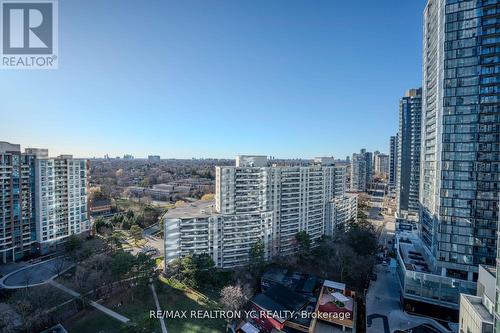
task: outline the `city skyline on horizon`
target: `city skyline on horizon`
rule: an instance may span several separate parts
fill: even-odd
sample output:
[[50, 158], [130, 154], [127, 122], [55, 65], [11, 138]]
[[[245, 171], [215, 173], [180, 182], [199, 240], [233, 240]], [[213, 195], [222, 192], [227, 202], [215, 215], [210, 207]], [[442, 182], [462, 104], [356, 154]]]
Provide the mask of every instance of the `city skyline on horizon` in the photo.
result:
[[[6, 96], [0, 103], [2, 140], [27, 146], [48, 148], [52, 155], [68, 153], [81, 157], [121, 156], [129, 154], [139, 157], [155, 154], [168, 158], [233, 158], [238, 154], [258, 154], [289, 158], [312, 158], [316, 156], [333, 156], [343, 159], [362, 148], [388, 153], [390, 136], [396, 132], [399, 101], [406, 90], [421, 86], [421, 58], [422, 12], [426, 1], [404, 2], [393, 1], [388, 7], [369, 2], [362, 7], [347, 3], [321, 1], [312, 6], [302, 0], [294, 3], [257, 1], [251, 4], [225, 2], [210, 4], [196, 1], [185, 3], [173, 1], [160, 4], [154, 12], [148, 7], [114, 1], [103, 3], [94, 0], [85, 2], [60, 3], [59, 10], [61, 55], [58, 70], [21, 71], [5, 70], [0, 79], [0, 87]], [[89, 27], [85, 18], [92, 12], [93, 24]], [[113, 25], [109, 24], [109, 12], [113, 12]], [[24, 97], [26, 90], [31, 94], [29, 99]], [[365, 133], [359, 137], [354, 132]]]
[[[206, 156], [178, 157], [164, 156], [157, 153], [146, 153], [146, 155], [135, 155], [129, 152], [125, 152], [121, 154], [111, 154], [107, 153], [101, 156], [93, 155], [95, 156], [80, 156], [76, 155], [70, 151], [65, 151], [54, 153], [52, 149], [45, 147], [30, 145], [24, 145], [18, 142], [13, 142], [0, 138], [0, 143], [4, 143], [16, 145], [20, 145], [20, 152], [24, 154], [26, 149], [48, 149], [48, 158], [54, 158], [61, 155], [71, 155], [75, 158], [86, 159], [103, 159], [107, 158], [112, 159], [117, 159], [117, 158], [126, 160], [125, 156], [130, 156], [134, 159], [139, 159], [147, 160], [149, 156], [158, 156], [163, 160], [178, 159], [178, 160], [201, 159], [209, 159], [232, 160], [236, 159], [237, 156], [266, 156], [268, 160], [276, 159], [277, 160], [312, 160], [319, 157], [331, 157], [337, 160], [341, 160], [345, 161], [347, 157], [351, 158], [352, 154], [344, 156], [338, 156], [331, 154], [322, 154], [311, 156], [296, 156], [284, 157], [278, 156], [268, 153], [263, 153], [259, 154], [255, 153], [236, 153], [235, 155], [226, 157]], [[373, 150], [379, 152], [380, 154], [389, 156], [387, 155], [389, 154], [383, 151]], [[361, 147], [356, 153], [365, 148]]]

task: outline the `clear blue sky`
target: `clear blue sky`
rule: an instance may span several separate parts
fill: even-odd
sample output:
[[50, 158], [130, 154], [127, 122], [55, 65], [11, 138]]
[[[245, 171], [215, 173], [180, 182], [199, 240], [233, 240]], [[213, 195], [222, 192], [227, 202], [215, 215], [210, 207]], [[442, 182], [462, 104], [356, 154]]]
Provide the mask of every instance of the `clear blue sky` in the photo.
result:
[[363, 148], [388, 152], [389, 136], [395, 132], [398, 124], [398, 101], [406, 89], [421, 85], [422, 12], [425, 0], [346, 1], [274, 0], [181, 0], [177, 1], [87, 0], [60, 0], [59, 5], [59, 69], [54, 71], [0, 71], [0, 140], [29, 146], [50, 148], [51, 155], [66, 153], [87, 157], [130, 153], [140, 158], [153, 153], [166, 157], [232, 157], [237, 154], [262, 154], [285, 158], [327, 155], [343, 158]]

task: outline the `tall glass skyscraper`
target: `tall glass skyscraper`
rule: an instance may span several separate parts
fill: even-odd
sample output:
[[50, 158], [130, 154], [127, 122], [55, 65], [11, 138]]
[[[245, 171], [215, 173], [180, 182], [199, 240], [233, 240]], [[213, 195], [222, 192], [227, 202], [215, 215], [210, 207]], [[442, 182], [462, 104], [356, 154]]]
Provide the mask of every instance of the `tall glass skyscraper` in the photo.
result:
[[402, 215], [412, 214], [414, 216], [418, 214], [419, 208], [418, 202], [419, 194], [420, 165], [421, 139], [421, 118], [422, 110], [421, 103], [422, 101], [421, 88], [408, 90], [405, 95], [400, 101], [399, 118], [399, 141], [398, 148], [397, 179], [396, 197], [397, 199], [397, 211]]
[[496, 258], [496, 234], [498, 218], [498, 198], [500, 180], [500, 0], [429, 0], [424, 12], [422, 135], [420, 203], [421, 237], [444, 277], [473, 281], [477, 275], [478, 264], [494, 265]]
[[[495, 302], [493, 314], [494, 316], [494, 333], [500, 333], [500, 275], [499, 277], [500, 270], [499, 272], [500, 264], [500, 248], [497, 247], [496, 270], [496, 275], [495, 298]], [[499, 225], [499, 230], [497, 233], [497, 244], [500, 244], [500, 216], [498, 221]], [[499, 204], [500, 206], [500, 201]]]
[[395, 136], [391, 136], [390, 138], [389, 157], [389, 185], [394, 186], [396, 185], [398, 157], [398, 140], [399, 136], [397, 133]]

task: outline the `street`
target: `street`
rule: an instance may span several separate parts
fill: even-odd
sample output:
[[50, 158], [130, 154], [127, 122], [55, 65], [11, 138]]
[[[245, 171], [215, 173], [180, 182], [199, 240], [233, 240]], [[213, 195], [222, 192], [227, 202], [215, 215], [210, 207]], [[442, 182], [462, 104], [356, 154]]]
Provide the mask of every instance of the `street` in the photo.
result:
[[[400, 287], [397, 275], [395, 259], [391, 259], [391, 264], [385, 266], [382, 264], [376, 264], [374, 271], [377, 277], [376, 281], [371, 281], [366, 296], [366, 313], [367, 333], [391, 333], [397, 330], [408, 330], [424, 324], [429, 324], [434, 327], [438, 327], [443, 332], [450, 332], [431, 319], [407, 314], [406, 312], [402, 311], [400, 300]], [[395, 231], [395, 216], [379, 215], [381, 203], [378, 197], [370, 201], [370, 209], [368, 215], [368, 221], [374, 225], [379, 235], [378, 241], [380, 245], [390, 247], [389, 241], [393, 242]]]

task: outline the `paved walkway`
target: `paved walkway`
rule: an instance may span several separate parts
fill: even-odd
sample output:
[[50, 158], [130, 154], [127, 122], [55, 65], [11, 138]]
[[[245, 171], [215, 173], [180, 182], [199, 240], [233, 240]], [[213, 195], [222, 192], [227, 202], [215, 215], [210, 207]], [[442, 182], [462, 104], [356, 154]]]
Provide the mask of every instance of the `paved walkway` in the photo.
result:
[[0, 288], [11, 289], [16, 289], [36, 286], [39, 285], [44, 284], [70, 269], [75, 265], [72, 262], [65, 258], [57, 258], [45, 261], [44, 261], [15, 270], [0, 279]]
[[[152, 291], [154, 300], [157, 310], [157, 311], [161, 311], [161, 309], [157, 295], [154, 285], [155, 284], [151, 284], [150, 286]], [[162, 331], [162, 333], [168, 333], [165, 322], [163, 317], [161, 317], [159, 318]]]
[[[123, 323], [127, 323], [131, 320], [117, 313], [98, 303], [91, 300], [89, 304], [98, 310], [118, 320]], [[52, 279], [49, 283], [55, 287], [63, 291], [76, 298], [82, 297], [81, 296], [81, 295], [75, 291], [66, 287], [65, 286], [58, 283], [53, 280]]]

